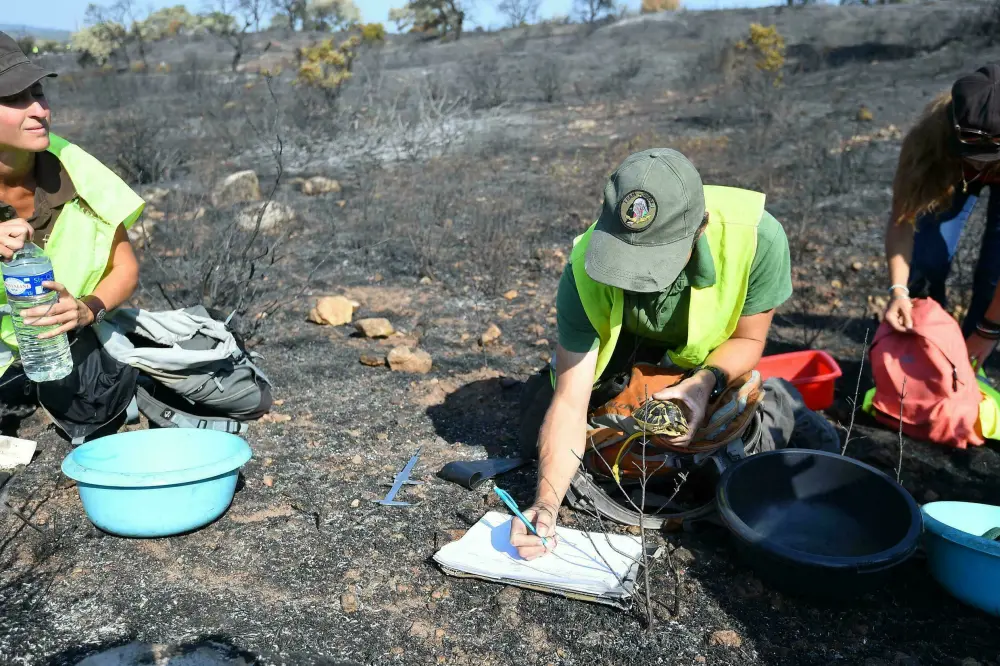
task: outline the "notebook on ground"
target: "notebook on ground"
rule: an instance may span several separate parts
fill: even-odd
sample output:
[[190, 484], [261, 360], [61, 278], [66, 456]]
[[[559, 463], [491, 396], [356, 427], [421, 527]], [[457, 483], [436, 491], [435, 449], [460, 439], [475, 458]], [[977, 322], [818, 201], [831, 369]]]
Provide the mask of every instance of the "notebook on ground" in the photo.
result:
[[638, 537], [589, 532], [557, 527], [557, 546], [549, 554], [531, 561], [523, 560], [509, 542], [510, 520], [514, 517], [498, 512], [489, 512], [460, 539], [442, 547], [433, 557], [449, 575], [472, 577], [618, 606], [633, 593], [641, 559], [642, 546]]

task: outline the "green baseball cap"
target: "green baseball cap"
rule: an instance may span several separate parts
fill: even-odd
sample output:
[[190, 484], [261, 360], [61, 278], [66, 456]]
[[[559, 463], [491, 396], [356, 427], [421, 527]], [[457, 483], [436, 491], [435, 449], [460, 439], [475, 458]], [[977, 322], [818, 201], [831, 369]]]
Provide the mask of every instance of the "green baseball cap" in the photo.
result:
[[614, 172], [605, 186], [603, 208], [590, 240], [585, 259], [585, 272], [596, 281], [632, 292], [649, 293], [664, 290], [676, 280], [688, 261], [696, 233], [704, 218], [705, 202], [701, 177], [692, 163], [675, 149], [658, 148], [631, 154]]

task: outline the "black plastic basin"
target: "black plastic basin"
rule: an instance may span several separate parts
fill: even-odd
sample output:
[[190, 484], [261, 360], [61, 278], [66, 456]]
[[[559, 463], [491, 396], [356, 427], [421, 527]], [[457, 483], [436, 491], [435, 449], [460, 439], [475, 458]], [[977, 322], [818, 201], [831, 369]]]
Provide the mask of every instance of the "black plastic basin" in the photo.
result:
[[853, 459], [831, 453], [799, 449], [785, 449], [751, 456], [728, 468], [719, 481], [716, 497], [720, 518], [734, 536], [739, 552], [760, 577], [773, 585], [793, 594], [840, 597], [873, 590], [884, 583], [894, 567], [907, 559], [916, 550], [922, 527], [921, 515], [911, 495], [895, 481], [877, 469]]

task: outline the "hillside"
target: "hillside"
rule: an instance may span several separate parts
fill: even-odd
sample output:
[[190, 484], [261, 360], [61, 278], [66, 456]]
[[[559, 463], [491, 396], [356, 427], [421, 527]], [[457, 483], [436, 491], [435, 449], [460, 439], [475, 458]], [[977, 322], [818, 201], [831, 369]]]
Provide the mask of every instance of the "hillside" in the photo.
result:
[[7, 24], [0, 23], [0, 31], [5, 32], [13, 36], [30, 35], [40, 39], [46, 39], [64, 42], [70, 38], [70, 31], [35, 27], [31, 26]]
[[[652, 15], [601, 26], [534, 26], [438, 44], [398, 35], [359, 58], [350, 83], [339, 99], [294, 83], [295, 48], [318, 36], [276, 32], [256, 36], [235, 73], [229, 44], [205, 37], [158, 43], [150, 49], [146, 72], [81, 69], [72, 56], [49, 59], [62, 75], [49, 87], [55, 130], [118, 169], [150, 203], [133, 237], [143, 266], [137, 303], [156, 308], [204, 302], [235, 317], [276, 386], [276, 416], [253, 425], [247, 440], [255, 450], [229, 513], [203, 530], [170, 539], [130, 540], [108, 536], [91, 526], [59, 465], [70, 449], [39, 414], [0, 421], [3, 431], [38, 440], [39, 456], [5, 488], [9, 502], [40, 528], [33, 531], [11, 513], [0, 514], [0, 663], [47, 664], [175, 663], [402, 664], [964, 665], [1000, 663], [995, 623], [953, 600], [933, 584], [920, 557], [911, 559], [887, 587], [846, 604], [824, 605], [772, 591], [738, 560], [724, 532], [713, 526], [648, 535], [672, 555], [650, 569], [656, 621], [648, 631], [640, 614], [444, 575], [429, 558], [438, 548], [498, 504], [489, 483], [472, 492], [435, 476], [445, 462], [515, 455], [523, 382], [544, 367], [556, 339], [554, 295], [573, 238], [595, 218], [607, 174], [629, 153], [657, 145], [677, 148], [694, 160], [706, 182], [765, 191], [768, 210], [784, 225], [792, 250], [795, 293], [777, 315], [767, 352], [815, 347], [830, 350], [844, 369], [829, 419], [847, 423], [864, 339], [874, 332], [885, 281], [881, 238], [900, 141], [922, 107], [961, 74], [1000, 57], [1000, 45], [985, 38], [982, 2], [926, 3], [874, 7], [823, 6]], [[1000, 456], [992, 446], [957, 453], [906, 440], [902, 449], [902, 483], [921, 502], [942, 498], [1000, 503]], [[226, 177], [245, 168], [256, 171], [264, 196], [281, 205], [263, 234], [239, 227], [250, 204], [220, 202], [211, 195]], [[353, 318], [386, 317], [397, 331], [389, 338], [363, 338], [350, 326], [320, 326], [307, 320], [318, 297], [343, 294], [360, 304]], [[774, 25], [788, 47], [780, 81], [740, 59], [733, 45], [755, 23]], [[901, 454], [896, 436], [860, 415], [848, 454], [894, 472]], [[372, 503], [419, 445], [423, 452], [413, 475], [427, 484], [405, 491], [417, 504], [398, 510]], [[434, 362], [428, 373], [392, 371], [382, 359], [399, 345], [428, 352]], [[504, 475], [502, 483], [523, 506], [532, 499], [534, 468]], [[959, 262], [971, 267], [983, 220], [981, 209], [963, 240]], [[971, 270], [955, 270], [951, 292], [958, 308], [968, 296]], [[595, 519], [563, 509], [562, 524], [597, 530]], [[333, 179], [315, 194], [300, 179]], [[501, 335], [482, 340], [492, 323]]]

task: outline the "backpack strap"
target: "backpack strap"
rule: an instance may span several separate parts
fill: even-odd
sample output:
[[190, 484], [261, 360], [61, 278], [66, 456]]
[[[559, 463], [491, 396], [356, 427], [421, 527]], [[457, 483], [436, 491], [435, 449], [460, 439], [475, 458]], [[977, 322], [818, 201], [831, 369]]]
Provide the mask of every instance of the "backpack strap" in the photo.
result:
[[136, 402], [139, 410], [153, 422], [162, 427], [174, 427], [203, 429], [223, 432], [240, 435], [245, 433], [250, 429], [247, 423], [222, 417], [207, 417], [197, 416], [185, 413], [156, 399], [145, 388], [138, 386], [136, 393]]
[[266, 374], [251, 360], [260, 356], [259, 354], [249, 353], [241, 355], [241, 357], [237, 359], [237, 364], [242, 364], [252, 369], [259, 379], [260, 379], [268, 385], [273, 386], [272, 382]]

